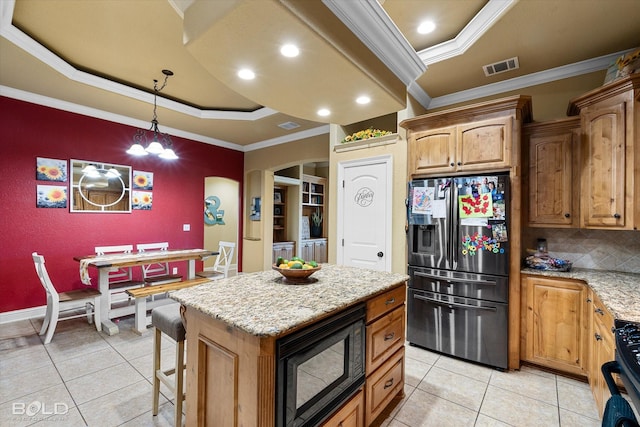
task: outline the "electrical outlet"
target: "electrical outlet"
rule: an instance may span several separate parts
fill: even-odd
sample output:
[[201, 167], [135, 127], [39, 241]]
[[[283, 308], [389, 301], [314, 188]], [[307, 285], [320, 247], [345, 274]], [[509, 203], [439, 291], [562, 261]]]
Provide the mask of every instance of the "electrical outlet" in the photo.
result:
[[178, 269], [177, 267], [173, 267], [172, 271], [172, 275], [173, 273], [174, 275], [178, 273]]
[[183, 231], [190, 231], [190, 224], [183, 224]]

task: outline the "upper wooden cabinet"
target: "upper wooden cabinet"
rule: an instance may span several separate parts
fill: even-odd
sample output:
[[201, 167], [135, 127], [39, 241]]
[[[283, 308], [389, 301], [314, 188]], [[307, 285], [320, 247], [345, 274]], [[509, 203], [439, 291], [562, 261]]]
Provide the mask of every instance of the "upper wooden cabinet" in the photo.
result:
[[624, 79], [604, 86], [571, 101], [568, 113], [580, 115], [582, 132], [581, 213], [580, 225], [584, 228], [627, 229], [636, 229], [640, 224], [640, 169], [636, 165], [640, 159], [640, 142], [638, 141], [640, 129], [640, 75], [634, 74]]
[[528, 172], [525, 176], [525, 182], [523, 202], [525, 210], [528, 214], [527, 222], [530, 227], [577, 227], [579, 223], [578, 207], [579, 203], [579, 166], [578, 162], [580, 127], [580, 118], [572, 118], [542, 123], [533, 123], [525, 125], [523, 135], [525, 152], [523, 166]]
[[437, 175], [455, 173], [504, 170], [519, 164], [520, 128], [522, 123], [530, 120], [531, 112], [530, 96], [517, 96], [428, 114], [404, 121], [399, 125], [408, 130], [409, 158], [409, 173], [414, 176]]

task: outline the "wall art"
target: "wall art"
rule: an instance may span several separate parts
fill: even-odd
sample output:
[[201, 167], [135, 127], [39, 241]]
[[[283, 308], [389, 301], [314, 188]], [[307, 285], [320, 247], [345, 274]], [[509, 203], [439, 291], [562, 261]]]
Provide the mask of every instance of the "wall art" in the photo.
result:
[[133, 189], [142, 190], [153, 190], [153, 172], [138, 171], [134, 170], [133, 173]]
[[67, 186], [41, 185], [37, 185], [37, 200], [36, 202], [37, 208], [66, 208], [68, 199], [67, 194]]
[[144, 191], [138, 191], [134, 190], [132, 193], [132, 210], [151, 210], [153, 201], [152, 192]]
[[67, 161], [55, 159], [36, 157], [36, 180], [46, 181], [67, 182]]

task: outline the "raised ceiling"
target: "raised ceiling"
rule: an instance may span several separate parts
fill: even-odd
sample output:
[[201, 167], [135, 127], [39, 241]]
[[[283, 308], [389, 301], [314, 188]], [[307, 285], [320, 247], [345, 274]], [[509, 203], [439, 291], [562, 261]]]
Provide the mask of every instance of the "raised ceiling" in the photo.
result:
[[[175, 72], [160, 95], [158, 113], [161, 131], [243, 151], [327, 132], [327, 123], [349, 124], [404, 109], [407, 91], [427, 109], [444, 106], [538, 83], [604, 69], [617, 53], [640, 46], [640, 2], [636, 0], [488, 0], [386, 0], [380, 4], [374, 0], [351, 1], [333, 0], [93, 0], [3, 0], [0, 4], [0, 94], [143, 127], [151, 120], [153, 79], [162, 79], [162, 68]], [[482, 65], [518, 56], [520, 69], [485, 78]], [[297, 42], [302, 52], [297, 58], [283, 58], [278, 52], [280, 43]], [[439, 27], [429, 35], [418, 35], [414, 29], [422, 19], [433, 19]], [[235, 77], [239, 67], [254, 67], [257, 78], [248, 82]], [[373, 99], [366, 107], [354, 104], [355, 96], [367, 94]], [[319, 107], [331, 108], [332, 114], [324, 119], [315, 114]], [[287, 131], [276, 125], [287, 122], [296, 122], [300, 127]]]

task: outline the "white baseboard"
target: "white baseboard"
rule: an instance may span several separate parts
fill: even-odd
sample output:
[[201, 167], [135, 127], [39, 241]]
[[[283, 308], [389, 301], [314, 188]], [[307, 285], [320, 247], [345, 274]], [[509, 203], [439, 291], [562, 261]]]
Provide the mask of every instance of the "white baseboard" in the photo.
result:
[[0, 314], [0, 324], [10, 323], [18, 321], [44, 317], [46, 310], [46, 305], [42, 306], [24, 309], [1, 313]]

